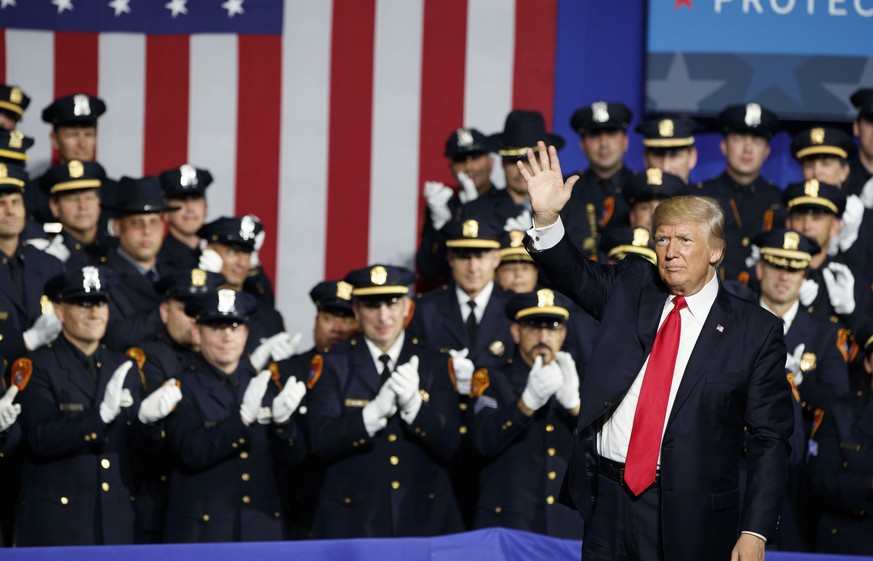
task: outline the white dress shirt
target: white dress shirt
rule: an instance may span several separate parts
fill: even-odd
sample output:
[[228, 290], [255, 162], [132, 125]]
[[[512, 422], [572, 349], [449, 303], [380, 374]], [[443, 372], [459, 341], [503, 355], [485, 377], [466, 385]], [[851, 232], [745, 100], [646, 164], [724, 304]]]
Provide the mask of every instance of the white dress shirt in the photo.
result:
[[455, 290], [459, 304], [463, 322], [466, 323], [470, 313], [470, 307], [467, 302], [472, 299], [476, 305], [474, 312], [476, 316], [476, 321], [478, 325], [481, 321], [493, 290], [494, 282], [491, 281], [473, 298], [466, 294], [460, 287], [456, 285]]

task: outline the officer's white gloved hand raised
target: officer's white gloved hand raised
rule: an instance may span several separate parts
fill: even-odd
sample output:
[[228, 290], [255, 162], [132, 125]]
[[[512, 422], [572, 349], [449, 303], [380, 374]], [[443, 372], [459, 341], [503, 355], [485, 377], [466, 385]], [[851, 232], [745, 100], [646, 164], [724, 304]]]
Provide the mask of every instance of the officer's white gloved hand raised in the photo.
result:
[[0, 400], [0, 433], [5, 431], [14, 424], [21, 411], [21, 405], [13, 402], [19, 390], [17, 386], [12, 384]]
[[511, 217], [507, 219], [504, 225], [504, 231], [510, 232], [513, 231], [520, 231], [525, 232], [531, 228], [532, 224], [532, 220], [530, 212], [525, 209], [522, 213], [515, 217]]
[[268, 386], [272, 373], [268, 370], [263, 370], [256, 376], [251, 379], [244, 393], [240, 407], [240, 416], [244, 424], [247, 426], [259, 419], [262, 401]]
[[799, 301], [804, 306], [809, 306], [816, 298], [819, 291], [819, 287], [818, 283], [810, 279], [805, 279], [802, 283], [799, 292]]
[[397, 397], [389, 380], [385, 381], [375, 398], [366, 405], [364, 407], [362, 411], [364, 425], [367, 432], [370, 437], [374, 436], [377, 432], [387, 426], [387, 419], [394, 415], [397, 411]]
[[855, 279], [850, 269], [842, 263], [830, 262], [822, 272], [831, 305], [836, 313], [846, 315], [853, 313], [856, 305], [854, 295]]
[[459, 194], [460, 203], [466, 204], [478, 198], [479, 194], [474, 182], [465, 172], [458, 172], [457, 177], [461, 187]]
[[62, 324], [54, 313], [44, 313], [36, 320], [31, 328], [25, 331], [22, 335], [24, 343], [28, 351], [33, 351], [55, 340], [62, 330]]
[[440, 182], [429, 181], [424, 183], [424, 194], [427, 206], [430, 211], [433, 225], [436, 230], [442, 229], [451, 219], [451, 212], [448, 206], [449, 201], [453, 195], [452, 189]]
[[468, 357], [468, 349], [465, 348], [460, 351], [454, 350], [449, 350], [458, 394], [468, 396], [471, 391], [471, 382], [475, 367], [472, 361]]
[[267, 338], [261, 339], [260, 345], [249, 355], [250, 361], [256, 370], [260, 370], [264, 368], [271, 358], [276, 361], [284, 360], [293, 355], [297, 344], [301, 338], [299, 334], [292, 336], [284, 331]]
[[296, 377], [292, 376], [287, 380], [281, 392], [275, 397], [272, 403], [272, 416], [273, 422], [280, 424], [284, 424], [289, 421], [292, 415], [297, 409], [306, 393], [306, 385], [301, 381], [297, 381]]
[[223, 258], [213, 249], [208, 247], [206, 240], [201, 240], [200, 245], [201, 254], [198, 263], [198, 268], [202, 269], [205, 271], [215, 273], [221, 273], [223, 266]]
[[133, 399], [128, 389], [123, 387], [128, 373], [133, 365], [132, 361], [128, 360], [115, 369], [104, 391], [103, 399], [99, 407], [99, 414], [102, 420], [106, 424], [110, 424], [120, 413], [122, 408], [126, 408], [133, 404]]
[[142, 401], [138, 413], [139, 420], [144, 424], [149, 424], [154, 423], [165, 418], [174, 410], [176, 406], [182, 399], [182, 394], [175, 378], [170, 378]]
[[848, 195], [845, 209], [841, 217], [841, 223], [840, 230], [837, 236], [837, 250], [841, 252], [845, 252], [849, 250], [858, 238], [859, 232], [864, 215], [865, 207], [860, 198], [856, 195]]
[[397, 404], [401, 411], [401, 415], [406, 422], [412, 422], [416, 416], [422, 404], [423, 399], [420, 393], [420, 378], [418, 370], [419, 360], [417, 356], [413, 355], [408, 362], [399, 366], [392, 374], [389, 382], [397, 396]]
[[535, 411], [544, 406], [552, 395], [559, 389], [564, 382], [563, 374], [555, 361], [547, 365], [543, 366], [543, 361], [542, 356], [538, 355], [532, 368], [529, 375], [526, 386], [522, 394], [521, 398], [525, 406]]
[[555, 354], [555, 361], [560, 369], [563, 379], [562, 384], [555, 394], [556, 400], [566, 409], [570, 410], [574, 409], [580, 405], [580, 397], [579, 390], [580, 382], [577, 368], [573, 358], [568, 352], [560, 351]]

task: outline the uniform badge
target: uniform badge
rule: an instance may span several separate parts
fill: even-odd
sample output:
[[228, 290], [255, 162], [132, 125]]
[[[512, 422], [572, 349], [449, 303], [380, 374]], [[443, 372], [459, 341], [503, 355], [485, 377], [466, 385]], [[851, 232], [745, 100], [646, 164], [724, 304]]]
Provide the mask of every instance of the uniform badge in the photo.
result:
[[90, 101], [88, 96], [84, 94], [76, 94], [73, 98], [73, 103], [74, 105], [73, 112], [75, 116], [91, 115]]
[[4, 178], [8, 177], [8, 169], [6, 165], [4, 163], [0, 162], [0, 178]]
[[635, 228], [633, 231], [633, 238], [632, 245], [636, 247], [647, 247], [649, 243], [650, 239], [650, 235], [649, 231], [645, 228]]
[[598, 225], [600, 229], [604, 228], [611, 218], [614, 212], [615, 208], [615, 201], [614, 196], [610, 195], [605, 197], [604, 198], [604, 208], [602, 216], [599, 225]]
[[8, 144], [9, 148], [17, 149], [21, 149], [23, 145], [24, 134], [22, 132], [15, 130], [9, 132], [9, 137]]
[[471, 388], [470, 397], [477, 398], [481, 397], [484, 392], [490, 385], [490, 380], [488, 372], [486, 368], [480, 368], [474, 372], [471, 381]]
[[138, 347], [132, 347], [125, 350], [125, 355], [135, 361], [137, 365], [143, 388], [148, 389], [146, 379], [143, 371], [143, 367], [147, 358], [144, 350]]
[[659, 186], [663, 184], [663, 171], [659, 168], [648, 168], [646, 171], [647, 185], [657, 185]]
[[87, 294], [93, 290], [98, 292], [101, 288], [101, 283], [98, 268], [91, 266], [82, 267], [83, 283], [83, 289]]
[[206, 285], [207, 275], [206, 271], [202, 269], [196, 268], [198, 269], [192, 269], [191, 274], [191, 286], [196, 287], [203, 287]]
[[604, 123], [609, 121], [608, 103], [602, 101], [591, 103], [592, 117], [592, 121], [599, 123]]
[[255, 218], [251, 215], [246, 215], [242, 217], [240, 224], [240, 232], [239, 232], [241, 239], [245, 240], [249, 240], [255, 238]]
[[196, 188], [198, 184], [197, 171], [194, 167], [189, 164], [184, 164], [179, 168], [180, 174], [180, 186], [184, 188]]
[[310, 365], [310, 371], [306, 381], [306, 385], [308, 389], [312, 389], [314, 387], [321, 375], [323, 370], [323, 357], [319, 354], [315, 354], [311, 360]]
[[477, 414], [486, 408], [498, 409], [497, 401], [493, 397], [483, 395], [478, 398], [474, 406], [474, 414]]
[[505, 346], [503, 342], [499, 340], [495, 340], [489, 345], [488, 349], [491, 354], [495, 356], [499, 357], [503, 355], [505, 351]]
[[353, 287], [352, 285], [344, 281], [338, 281], [336, 284], [336, 298], [349, 301], [351, 300]]
[[479, 234], [479, 224], [477, 220], [470, 219], [463, 222], [462, 227], [462, 236], [465, 238], [478, 238]]
[[810, 197], [818, 198], [819, 194], [819, 184], [818, 180], [814, 179], [810, 179], [805, 182], [804, 187], [804, 194]]
[[382, 265], [377, 265], [370, 270], [370, 281], [375, 285], [384, 285], [387, 281], [388, 274], [386, 269]]
[[823, 144], [825, 139], [825, 133], [824, 129], [820, 127], [817, 127], [810, 130], [810, 142], [813, 144]]
[[473, 135], [469, 130], [460, 128], [456, 130], [457, 141], [458, 147], [464, 147], [471, 146], [474, 142]]
[[21, 104], [23, 100], [23, 93], [21, 89], [16, 86], [11, 88], [10, 92], [9, 97], [10, 102], [17, 104]]
[[32, 361], [27, 358], [19, 358], [12, 365], [10, 378], [12, 385], [17, 386], [19, 391], [23, 391], [29, 382], [33, 370]]
[[77, 160], [71, 160], [68, 164], [68, 173], [71, 179], [76, 179], [81, 177], [84, 173], [84, 167], [81, 161]]
[[756, 127], [760, 125], [762, 112], [761, 107], [759, 104], [753, 102], [751, 103], [747, 103], [745, 109], [744, 123], [749, 127]]
[[670, 119], [665, 119], [658, 122], [658, 129], [659, 135], [663, 138], [670, 138], [674, 136], [674, 122]]
[[222, 289], [218, 291], [218, 313], [227, 314], [235, 312], [235, 303], [236, 293], [231, 289]]

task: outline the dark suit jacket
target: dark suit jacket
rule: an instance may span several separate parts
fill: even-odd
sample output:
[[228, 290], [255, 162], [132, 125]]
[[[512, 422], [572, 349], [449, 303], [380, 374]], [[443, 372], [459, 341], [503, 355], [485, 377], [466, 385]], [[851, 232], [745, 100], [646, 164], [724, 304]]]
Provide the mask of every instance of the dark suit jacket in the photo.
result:
[[[662, 539], [666, 559], [727, 559], [741, 529], [770, 537], [774, 535], [787, 478], [788, 443], [793, 427], [792, 398], [784, 370], [785, 350], [781, 321], [755, 304], [737, 299], [721, 287], [693, 350], [668, 418], [661, 448]], [[585, 259], [565, 238], [554, 248], [531, 255], [564, 292], [601, 322], [601, 332], [582, 383], [577, 439], [566, 480], [572, 499], [584, 517], [591, 517], [596, 496], [597, 464], [596, 433], [601, 422], [621, 402], [651, 351], [663, 306], [669, 295], [654, 266], [641, 260], [625, 260], [615, 266], [597, 265]], [[739, 503], [738, 466], [745, 435], [747, 435], [749, 478], [741, 513]]]
[[158, 309], [162, 299], [151, 282], [115, 250], [109, 253], [106, 266], [113, 270], [117, 278], [110, 288], [110, 307], [109, 326], [104, 340], [109, 347], [116, 350], [124, 350], [129, 347], [138, 345], [152, 338], [152, 336], [163, 328]]

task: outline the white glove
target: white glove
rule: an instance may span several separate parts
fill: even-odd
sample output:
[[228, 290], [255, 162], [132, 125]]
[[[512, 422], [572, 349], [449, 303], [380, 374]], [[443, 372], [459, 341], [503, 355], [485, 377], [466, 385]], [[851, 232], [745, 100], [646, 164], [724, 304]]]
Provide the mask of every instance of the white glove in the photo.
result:
[[53, 313], [45, 313], [38, 318], [31, 327], [22, 334], [24, 343], [28, 351], [33, 351], [55, 340], [62, 330], [62, 324]]
[[457, 176], [461, 189], [458, 195], [461, 203], [466, 204], [478, 198], [479, 194], [475, 184], [471, 178], [465, 172], [459, 172]]
[[129, 407], [133, 402], [130, 392], [124, 385], [126, 376], [133, 365], [133, 361], [127, 360], [114, 371], [104, 391], [103, 399], [99, 407], [99, 414], [103, 422], [108, 425], [120, 414], [122, 408]]
[[[277, 338], [271, 350], [271, 354], [272, 360], [278, 362], [286, 359], [294, 355], [298, 344], [302, 336], [300, 333], [294, 334], [293, 336], [285, 332], [273, 336]], [[283, 335], [283, 337], [278, 336]]]
[[754, 267], [759, 262], [761, 258], [761, 254], [760, 249], [757, 245], [753, 244], [750, 247], [751, 251], [750, 255], [745, 259], [745, 263], [746, 267], [750, 269]]
[[257, 234], [255, 238], [254, 250], [250, 254], [250, 268], [254, 269], [255, 268], [260, 267], [261, 263], [259, 259], [259, 251], [262, 247], [265, 239], [266, 232], [263, 230]]
[[803, 378], [801, 368], [800, 368], [802, 356], [805, 349], [805, 344], [801, 343], [795, 348], [794, 352], [788, 352], [786, 358], [785, 367], [786, 371], [794, 375], [794, 382], [797, 387], [802, 383]]
[[244, 393], [240, 407], [240, 416], [246, 427], [259, 419], [260, 415], [261, 403], [268, 386], [272, 373], [268, 370], [264, 370], [251, 379]]
[[555, 393], [556, 400], [567, 410], [571, 410], [579, 406], [581, 401], [579, 390], [580, 382], [577, 368], [573, 357], [567, 352], [560, 351], [556, 353], [555, 358], [563, 377], [563, 382], [559, 389]]
[[507, 219], [504, 225], [504, 231], [510, 232], [511, 231], [520, 231], [525, 232], [532, 227], [532, 219], [529, 210], [525, 210], [516, 217], [511, 217]]
[[855, 308], [854, 290], [855, 282], [854, 276], [848, 267], [842, 263], [830, 262], [822, 272], [831, 305], [837, 314], [847, 315], [852, 313]]
[[59, 259], [60, 261], [65, 263], [70, 258], [70, 252], [63, 242], [63, 237], [59, 234], [53, 237], [51, 241], [41, 238], [35, 238], [27, 240], [26, 244], [35, 247], [40, 250]]
[[394, 415], [397, 411], [396, 394], [388, 380], [384, 383], [375, 398], [366, 405], [364, 407], [362, 411], [364, 425], [367, 432], [370, 437], [374, 436], [377, 432], [387, 426], [387, 419]]
[[433, 225], [436, 230], [442, 229], [451, 219], [451, 212], [448, 206], [449, 201], [453, 195], [453, 191], [447, 186], [440, 182], [435, 182], [429, 181], [424, 183], [424, 195], [426, 199], [427, 206], [430, 211]]
[[223, 266], [223, 259], [216, 251], [208, 247], [206, 240], [201, 240], [200, 247], [201, 253], [197, 267], [205, 271], [215, 273], [221, 273]]
[[170, 378], [161, 385], [161, 386], [142, 401], [138, 413], [138, 418], [144, 424], [152, 424], [167, 417], [175, 408], [182, 398], [182, 393], [176, 382], [176, 378]]
[[873, 209], [873, 177], [870, 177], [865, 184], [862, 189], [861, 193], [860, 198], [863, 204], [866, 209]]
[[809, 306], [817, 297], [819, 291], [819, 287], [818, 283], [810, 279], [805, 279], [802, 283], [799, 292], [799, 301], [804, 306]]
[[526, 386], [521, 397], [522, 401], [529, 409], [538, 410], [546, 404], [548, 400], [561, 386], [564, 382], [563, 375], [555, 361], [543, 367], [542, 357], [538, 355], [530, 372]]
[[253, 350], [249, 355], [250, 361], [256, 370], [262, 370], [271, 358], [278, 361], [292, 356], [297, 343], [300, 339], [300, 335], [292, 336], [283, 331], [268, 338], [261, 339], [260, 345]]
[[420, 386], [420, 379], [418, 370], [419, 360], [417, 356], [413, 355], [407, 363], [398, 366], [391, 376], [388, 382], [391, 386], [397, 396], [397, 404], [401, 411], [401, 414], [405, 413], [410, 414], [414, 418], [413, 411], [417, 414], [422, 402], [422, 398], [419, 392]]
[[4, 396], [0, 399], [0, 433], [5, 431], [14, 424], [21, 411], [21, 404], [12, 403], [19, 390], [17, 386], [13, 385], [6, 391]]
[[837, 250], [844, 252], [850, 249], [857, 239], [864, 214], [865, 208], [860, 198], [856, 195], [849, 195], [847, 199], [845, 210], [841, 218], [841, 226], [837, 238]]
[[272, 417], [274, 422], [278, 424], [282, 424], [286, 423], [297, 409], [306, 393], [306, 387], [303, 381], [297, 381], [296, 377], [292, 376], [287, 381], [281, 392], [273, 399], [272, 406]]
[[471, 383], [472, 377], [475, 367], [471, 360], [467, 356], [469, 351], [465, 348], [460, 351], [454, 350], [448, 350], [451, 358], [458, 394], [468, 396], [471, 391]]

